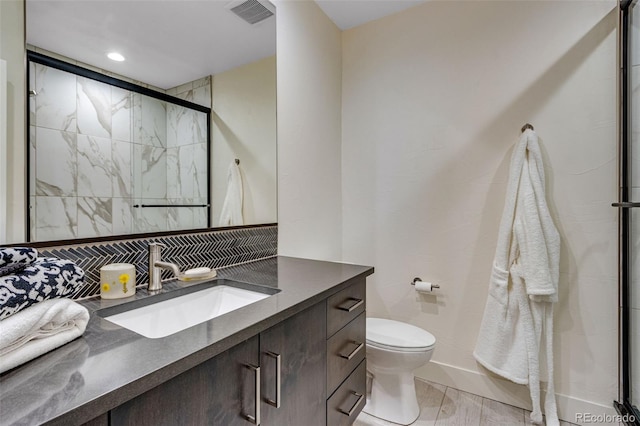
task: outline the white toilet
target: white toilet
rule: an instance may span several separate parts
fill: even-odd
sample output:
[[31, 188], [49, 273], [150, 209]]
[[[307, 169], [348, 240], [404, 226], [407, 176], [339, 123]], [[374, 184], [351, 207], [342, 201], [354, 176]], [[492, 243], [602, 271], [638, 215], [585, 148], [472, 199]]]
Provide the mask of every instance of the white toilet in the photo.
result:
[[432, 334], [418, 327], [398, 321], [376, 318], [366, 318], [366, 344], [367, 368], [373, 377], [371, 394], [363, 411], [371, 415], [385, 420], [403, 425], [411, 424], [418, 418], [420, 411], [416, 396], [413, 371], [430, 361], [435, 345], [436, 339]]

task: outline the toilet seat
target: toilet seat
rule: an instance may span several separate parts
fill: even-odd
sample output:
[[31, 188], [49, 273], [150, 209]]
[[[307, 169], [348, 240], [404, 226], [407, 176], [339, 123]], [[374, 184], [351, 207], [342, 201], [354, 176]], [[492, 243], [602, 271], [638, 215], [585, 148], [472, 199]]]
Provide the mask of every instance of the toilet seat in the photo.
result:
[[421, 328], [408, 324], [392, 320], [377, 318], [366, 318], [366, 325], [367, 329], [366, 336], [366, 343], [371, 346], [388, 350], [406, 352], [414, 352], [427, 351], [431, 349], [435, 346], [436, 340], [432, 334]]

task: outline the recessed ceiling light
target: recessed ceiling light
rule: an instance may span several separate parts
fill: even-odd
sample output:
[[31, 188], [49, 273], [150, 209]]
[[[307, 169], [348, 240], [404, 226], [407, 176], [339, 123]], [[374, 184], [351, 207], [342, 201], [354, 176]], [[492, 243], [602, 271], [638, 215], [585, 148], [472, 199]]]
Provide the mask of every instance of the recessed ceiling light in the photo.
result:
[[112, 60], [120, 62], [125, 60], [124, 56], [119, 53], [115, 52], [111, 52], [107, 54], [107, 57]]

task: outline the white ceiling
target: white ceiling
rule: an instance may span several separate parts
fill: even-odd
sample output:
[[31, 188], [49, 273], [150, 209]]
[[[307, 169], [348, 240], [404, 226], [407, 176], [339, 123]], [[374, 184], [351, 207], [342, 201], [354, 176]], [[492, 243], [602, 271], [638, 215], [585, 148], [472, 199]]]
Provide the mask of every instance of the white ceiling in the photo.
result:
[[425, 2], [427, 0], [316, 0], [316, 2], [329, 18], [342, 30], [346, 30], [363, 24], [401, 11]]
[[[275, 54], [276, 48], [275, 31], [276, 19], [272, 17], [255, 25], [249, 25], [227, 9], [230, 0], [26, 0], [27, 43], [121, 75], [165, 89], [237, 67]], [[425, 0], [316, 0], [325, 13], [342, 31], [425, 2]], [[128, 60], [119, 63], [106, 59], [106, 53], [117, 50]]]
[[[250, 25], [225, 8], [229, 1], [225, 0], [27, 0], [27, 43], [161, 88], [166, 89], [270, 56], [275, 55], [275, 16], [254, 25]], [[125, 56], [126, 62], [117, 63], [106, 58], [106, 53], [116, 50]]]

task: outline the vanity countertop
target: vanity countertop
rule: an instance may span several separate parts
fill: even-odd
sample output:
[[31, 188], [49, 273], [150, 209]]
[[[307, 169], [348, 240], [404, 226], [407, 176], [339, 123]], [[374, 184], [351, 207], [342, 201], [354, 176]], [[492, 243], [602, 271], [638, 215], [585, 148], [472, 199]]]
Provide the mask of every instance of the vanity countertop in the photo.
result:
[[[219, 270], [218, 277], [278, 288], [280, 292], [258, 302], [163, 338], [149, 339], [107, 321], [95, 314], [95, 310], [134, 300], [132, 299], [108, 300], [94, 299], [81, 302], [91, 311], [91, 319], [83, 336], [57, 349], [0, 376], [0, 424], [82, 424], [209, 359], [324, 299], [347, 286], [347, 281], [364, 277], [374, 273], [371, 267], [278, 256], [268, 259]], [[183, 287], [180, 282], [164, 283], [164, 292]], [[147, 297], [146, 290], [138, 289], [135, 299]]]

